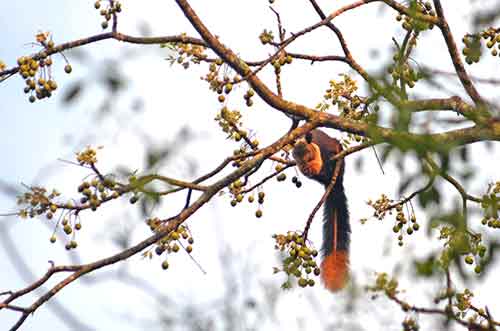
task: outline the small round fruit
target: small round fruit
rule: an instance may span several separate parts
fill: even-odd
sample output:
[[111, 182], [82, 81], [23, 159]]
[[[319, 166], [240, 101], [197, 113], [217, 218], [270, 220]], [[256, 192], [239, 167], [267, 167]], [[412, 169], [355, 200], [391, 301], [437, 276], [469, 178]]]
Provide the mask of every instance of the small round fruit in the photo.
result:
[[161, 266], [163, 270], [165, 270], [169, 268], [169, 264], [168, 261], [164, 260], [166, 261], [163, 261]]
[[278, 175], [277, 178], [278, 181], [285, 181], [286, 179], [286, 174], [282, 173]]
[[70, 64], [66, 64], [64, 68], [64, 71], [68, 74], [70, 74], [72, 71], [72, 66]]
[[304, 278], [299, 278], [298, 283], [299, 286], [302, 287], [306, 287], [308, 284], [308, 280]]
[[261, 218], [263, 214], [262, 210], [258, 209], [255, 213], [255, 215], [257, 218]]

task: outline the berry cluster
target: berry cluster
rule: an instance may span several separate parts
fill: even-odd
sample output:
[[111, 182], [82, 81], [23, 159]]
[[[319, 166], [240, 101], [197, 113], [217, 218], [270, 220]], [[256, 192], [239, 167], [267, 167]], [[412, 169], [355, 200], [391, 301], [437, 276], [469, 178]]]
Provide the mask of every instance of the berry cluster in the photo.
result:
[[[230, 184], [228, 188], [233, 198], [231, 199], [230, 203], [233, 208], [239, 203], [243, 202], [244, 198], [244, 184], [239, 178], [238, 180]], [[257, 199], [259, 206], [255, 213], [255, 217], [260, 218], [263, 216], [262, 207], [263, 202], [264, 204], [265, 192], [259, 191], [257, 195]], [[252, 204], [255, 200], [254, 194], [248, 196], [247, 201]]]
[[[280, 173], [284, 168], [283, 164], [280, 164], [280, 163], [276, 165], [275, 168], [276, 173], [278, 173], [280, 174], [276, 176], [276, 180], [279, 182], [283, 182], [285, 181], [287, 177], [285, 173]], [[297, 176], [293, 176], [291, 182], [298, 188], [300, 188], [302, 186], [302, 182], [300, 180]]]
[[239, 110], [230, 110], [224, 105], [214, 119], [219, 125], [224, 133], [228, 134], [228, 138], [234, 139], [235, 141], [239, 141], [243, 138], [247, 137], [247, 132], [243, 130], [239, 130], [238, 127], [242, 125], [241, 120], [242, 116]]
[[274, 37], [272, 31], [267, 31], [265, 28], [262, 33], [259, 36], [259, 38], [262, 44], [265, 45], [270, 43], [274, 41]]
[[243, 97], [244, 97], [245, 101], [247, 106], [250, 107], [253, 105], [253, 101], [252, 98], [255, 94], [255, 93], [252, 88], [248, 89], [246, 93], [245, 93]]
[[434, 25], [425, 21], [418, 19], [416, 14], [421, 14], [425, 15], [436, 16], [436, 14], [432, 7], [432, 4], [428, 1], [425, 2], [421, 1], [411, 1], [409, 7], [410, 15], [399, 14], [395, 17], [397, 21], [402, 21], [402, 26], [404, 30], [411, 31], [420, 32], [429, 29], [433, 29]]
[[444, 226], [440, 228], [439, 240], [444, 240], [444, 249], [440, 257], [440, 262], [443, 266], [447, 267], [454, 258], [460, 255], [464, 256], [464, 260], [466, 264], [471, 265], [475, 264], [474, 272], [479, 274], [482, 270], [487, 250], [486, 246], [482, 242], [482, 238], [480, 234], [474, 234], [469, 231], [452, 226]]
[[411, 67], [407, 60], [401, 63], [403, 56], [399, 51], [393, 56], [394, 64], [388, 67], [388, 72], [391, 76], [395, 85], [399, 80], [404, 84], [410, 88], [414, 87], [417, 81], [423, 78], [423, 74], [419, 71], [418, 71]]
[[94, 165], [97, 161], [97, 149], [88, 146], [86, 149], [81, 152], [76, 153], [76, 158], [79, 164], [82, 165]]
[[[399, 285], [397, 279], [393, 278], [389, 278], [388, 273], [377, 273], [374, 285], [368, 286], [365, 288], [369, 291], [377, 293], [378, 292], [383, 292], [387, 295], [392, 297], [399, 293], [398, 287]], [[377, 298], [375, 296], [371, 298]]]
[[[233, 153], [233, 157], [234, 161], [232, 162], [232, 166], [236, 168], [240, 167], [242, 163], [246, 161], [248, 157], [248, 146], [244, 144], [242, 144], [239, 148], [234, 150]], [[240, 134], [240, 138], [241, 140], [241, 136]]]
[[393, 232], [398, 235], [398, 245], [403, 247], [403, 236], [405, 232], [409, 235], [412, 235], [414, 232], [419, 230], [420, 226], [417, 222], [416, 216], [412, 211], [410, 218], [410, 223], [403, 211], [403, 205], [399, 203], [396, 207], [396, 223], [393, 228]]
[[[44, 187], [29, 187], [28, 191], [18, 197], [18, 204], [26, 206], [19, 210], [19, 216], [23, 218], [44, 215], [48, 220], [57, 219], [53, 234], [50, 240], [53, 244], [56, 240], [55, 233], [61, 223], [63, 231], [67, 236], [72, 235], [71, 241], [66, 246], [67, 249], [72, 249], [77, 247], [75, 239], [75, 230], [80, 230], [82, 226], [80, 221], [79, 214], [81, 211], [89, 209], [95, 211], [103, 203], [119, 197], [128, 192], [135, 190], [137, 185], [132, 180], [132, 176], [130, 185], [124, 185], [117, 182], [110, 176], [104, 176], [96, 169], [94, 165], [97, 161], [95, 149], [89, 147], [82, 152], [76, 154], [76, 158], [81, 165], [90, 165], [94, 171], [94, 176], [84, 181], [78, 186], [77, 190], [80, 196], [77, 200], [69, 199], [65, 202], [58, 198], [61, 194], [55, 190], [48, 192]], [[131, 203], [137, 202], [138, 198], [136, 194], [130, 200]]]
[[54, 203], [54, 199], [60, 195], [59, 191], [53, 190], [49, 193], [46, 188], [40, 187], [30, 187], [29, 191], [17, 197], [17, 205], [27, 205], [27, 207], [23, 209], [18, 214], [23, 218], [29, 217], [32, 218], [39, 215], [46, 214], [47, 219], [51, 220], [58, 209], [58, 205]]
[[[217, 93], [217, 98], [219, 102], [224, 104], [227, 100], [227, 96], [234, 90], [234, 86], [242, 82], [242, 78], [237, 74], [235, 74], [231, 77], [228, 75], [227, 70], [222, 70], [223, 68], [226, 69], [223, 65], [223, 60], [219, 58], [209, 64], [209, 71], [206, 75], [201, 78], [209, 83], [209, 88]], [[252, 97], [256, 94], [250, 87], [243, 96], [246, 104], [250, 108], [253, 104]], [[225, 72], [222, 75], [221, 72]]]
[[[261, 192], [258, 192], [258, 202], [259, 206], [255, 213], [255, 216], [258, 218], [262, 217], [262, 206], [264, 202], [265, 194], [263, 191], [259, 191]], [[253, 196], [249, 196], [248, 199], [249, 203], [252, 203], [254, 199]]]
[[370, 206], [374, 209], [373, 217], [377, 218], [379, 220], [383, 220], [388, 212], [390, 213], [391, 212], [391, 208], [389, 208], [394, 200], [388, 198], [385, 194], [382, 194], [381, 197], [374, 202], [372, 200], [368, 200], [367, 203]]
[[[190, 231], [187, 226], [181, 225], [174, 231], [170, 232], [167, 236], [162, 239], [156, 244], [155, 251], [156, 255], [160, 256], [165, 253], [166, 255], [179, 252], [182, 246], [189, 255], [193, 250], [193, 246], [194, 240]], [[156, 232], [162, 228], [163, 222], [158, 218], [151, 218], [146, 221], [146, 224], [150, 227], [151, 231]], [[161, 267], [165, 270], [169, 268], [169, 263], [166, 258], [162, 263]]]
[[[49, 54], [56, 52], [56, 47], [53, 40], [50, 37], [49, 33], [43, 33], [43, 32], [36, 35], [36, 42], [45, 49], [34, 55], [30, 56], [22, 56], [17, 59], [17, 63], [19, 67], [19, 74], [25, 81], [24, 93], [29, 95], [28, 100], [32, 103], [38, 100], [51, 97], [53, 92], [58, 88], [56, 81], [53, 79], [51, 67], [53, 63], [52, 57]], [[67, 64], [64, 68], [65, 72], [69, 74], [72, 70], [71, 65]]]
[[470, 65], [474, 63], [478, 63], [480, 59], [482, 52], [481, 48], [480, 35], [467, 35], [463, 37], [462, 41], [464, 45], [462, 52], [465, 57], [466, 63]]
[[500, 205], [500, 182], [496, 182], [496, 183], [489, 185], [488, 189], [486, 193], [482, 198], [481, 207], [484, 212], [484, 216], [480, 223], [494, 229], [500, 229], [500, 219], [499, 215]]
[[[17, 62], [19, 66], [19, 73], [25, 81], [24, 93], [29, 94], [29, 101], [32, 103], [38, 99], [39, 100], [50, 97], [57, 88], [57, 83], [52, 78], [50, 67], [53, 62], [50, 56], [47, 56], [45, 52], [42, 51], [38, 60], [28, 56], [23, 56], [17, 59]], [[51, 40], [49, 43], [53, 48], [53, 43]]]
[[230, 192], [233, 197], [233, 198], [230, 203], [234, 208], [237, 204], [242, 202], [244, 197], [242, 191], [244, 187], [244, 183], [239, 179], [230, 184], [228, 187]]
[[104, 202], [117, 198], [122, 195], [122, 191], [116, 183], [115, 181], [110, 178], [106, 177], [102, 181], [98, 176], [89, 181], [85, 181], [78, 186], [78, 192], [82, 195], [79, 200], [81, 205], [80, 204], [80, 209], [89, 208], [93, 211], [96, 211], [99, 206]]
[[417, 321], [414, 317], [406, 317], [403, 321], [402, 323], [403, 331], [419, 331], [420, 329], [420, 328]]
[[466, 62], [470, 65], [479, 62], [480, 58], [482, 54], [481, 43], [481, 39], [487, 40], [486, 42], [486, 46], [490, 51], [491, 56], [500, 56], [500, 30], [490, 27], [479, 33], [475, 34], [469, 34], [465, 35], [462, 39], [464, 46], [462, 52], [465, 57]]
[[[491, 55], [493, 56], [497, 56], [499, 55], [500, 45], [500, 34], [498, 30], [493, 28], [488, 28], [481, 33], [481, 37], [486, 40], [488, 40], [486, 43], [487, 48], [491, 49]], [[497, 46], [498, 50], [493, 47]]]
[[276, 74], [280, 74], [281, 72], [281, 67], [282, 67], [287, 64], [291, 64], [293, 61], [293, 60], [292, 56], [285, 53], [286, 52], [281, 52], [278, 57], [271, 62], [272, 65]]
[[275, 172], [280, 174], [276, 176], [276, 178], [278, 182], [282, 182], [286, 180], [286, 174], [282, 172], [283, 170], [283, 165], [281, 164], [277, 164], [275, 167]]
[[[416, 215], [410, 202], [395, 203], [394, 200], [390, 199], [383, 193], [381, 197], [374, 202], [370, 200], [366, 203], [374, 209], [373, 217], [377, 218], [379, 220], [383, 220], [388, 213], [392, 216], [392, 210], [396, 209], [395, 224], [392, 229], [394, 233], [398, 236], [398, 245], [403, 246], [404, 234], [411, 235], [420, 229], [420, 225], [417, 221]], [[406, 203], [407, 214], [404, 213], [403, 207]], [[365, 223], [367, 219], [362, 219], [360, 222]], [[409, 204], [411, 208], [407, 208]]]
[[473, 294], [469, 289], [465, 289], [464, 292], [458, 293], [457, 292], [454, 296], [456, 301], [455, 306], [460, 311], [464, 312], [471, 308], [472, 305], [471, 300], [474, 295]]
[[[75, 230], [77, 231], [81, 230], [82, 226], [81, 223], [77, 217], [68, 217], [64, 217], [61, 223], [62, 224], [64, 233], [69, 236], [71, 235], [71, 241], [67, 242], [65, 246], [66, 250], [76, 249], [78, 245], [76, 240], [75, 239]], [[51, 236], [50, 240], [51, 244], [56, 242], [56, 238], [55, 233]], [[70, 216], [74, 215], [70, 214]]]
[[[100, 14], [104, 19], [104, 20], [101, 24], [102, 29], [107, 29], [109, 25], [109, 21], [111, 20], [113, 16], [122, 11], [122, 6], [120, 2], [113, 0], [98, 0], [94, 3], [94, 7], [96, 10], [100, 10]], [[102, 1], [107, 3], [105, 5], [101, 5]]]
[[[275, 249], [285, 254], [282, 268], [274, 268], [274, 272], [284, 272], [289, 277], [295, 277], [297, 280], [297, 284], [301, 287], [314, 286], [315, 282], [312, 276], [318, 276], [320, 273], [320, 269], [317, 265], [314, 259], [318, 255], [318, 251], [307, 246], [302, 235], [296, 232], [289, 232], [285, 235], [281, 234], [274, 234], [273, 237], [275, 240]], [[281, 285], [284, 289], [291, 288], [291, 284], [290, 279]]]
[[298, 188], [300, 188], [302, 186], [302, 182], [298, 178], [297, 176], [293, 176], [292, 179], [292, 183]]
[[[239, 75], [235, 75], [232, 80], [228, 75], [224, 74], [225, 75], [220, 75], [223, 64], [223, 59], [218, 58], [210, 64], [209, 67], [209, 71], [202, 79], [208, 82], [209, 86], [212, 91], [216, 91], [219, 96], [224, 94], [222, 93], [229, 94], [232, 90], [232, 85], [230, 87], [226, 87], [227, 84], [231, 84], [235, 83], [240, 81], [241, 79]], [[219, 99], [222, 103], [224, 100]]]
[[175, 55], [169, 55], [168, 59], [172, 65], [176, 63], [182, 65], [186, 69], [188, 69], [191, 63], [199, 64], [202, 61], [207, 59], [207, 55], [205, 54], [206, 48], [200, 45], [195, 45], [188, 43], [178, 42], [160, 45], [162, 48], [167, 47], [174, 51], [175, 51]]
[[[483, 327], [487, 329], [489, 324], [491, 320], [491, 316], [486, 309], [478, 307], [474, 307], [472, 303], [472, 299], [474, 296], [473, 292], [466, 288], [463, 292], [449, 291], [448, 297], [453, 300], [453, 306], [460, 311], [454, 315], [464, 318], [468, 315], [467, 322], [471, 325], [477, 325], [478, 330]], [[451, 313], [453, 314], [452, 307], [445, 308]]]
[[54, 229], [54, 232], [50, 238], [50, 243], [55, 243], [57, 239], [55, 233], [60, 224], [62, 225], [64, 233], [69, 236], [72, 235], [71, 239], [66, 245], [67, 250], [73, 249], [77, 247], [74, 230], [80, 230], [82, 226], [76, 212], [72, 212], [76, 209], [72, 201], [65, 203], [58, 203], [56, 198], [60, 196], [60, 193], [53, 189], [50, 193], [43, 187], [31, 187], [29, 191], [19, 196], [17, 200], [18, 204], [25, 205], [28, 206], [20, 210], [19, 216], [23, 218], [29, 217], [32, 218], [45, 214], [45, 217], [49, 220], [55, 219], [56, 213], [60, 212], [60, 215]]
[[[330, 80], [329, 87], [325, 92], [323, 97], [323, 101], [316, 105], [316, 110], [323, 112], [328, 110], [332, 106], [337, 106], [341, 116], [352, 120], [371, 121], [376, 121], [376, 114], [368, 112], [368, 106], [363, 98], [355, 94], [358, 88], [356, 82], [348, 74], [340, 74], [342, 80], [338, 81], [334, 80]], [[348, 148], [352, 142], [360, 142], [365, 141], [365, 138], [361, 136], [349, 133], [346, 139], [342, 139], [341, 143], [344, 148]]]

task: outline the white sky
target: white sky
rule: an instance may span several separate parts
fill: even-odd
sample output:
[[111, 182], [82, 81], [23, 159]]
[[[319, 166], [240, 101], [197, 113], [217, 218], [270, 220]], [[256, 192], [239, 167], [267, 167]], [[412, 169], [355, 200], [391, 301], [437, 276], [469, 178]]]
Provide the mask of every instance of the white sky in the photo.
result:
[[[197, 161], [201, 173], [211, 170], [237, 146], [226, 143], [213, 118], [218, 106], [216, 98], [199, 78], [205, 69], [184, 70], [161, 59], [167, 55], [155, 47], [127, 46], [114, 41], [106, 41], [85, 48], [94, 60], [115, 59], [126, 49], [144, 52], [143, 56], [122, 61], [122, 65], [131, 82], [131, 95], [118, 99], [116, 110], [117, 120], [109, 118], [95, 125], [92, 115], [103, 95], [96, 87], [90, 89], [78, 106], [64, 109], [58, 101], [65, 87], [80, 77], [91, 78], [97, 66], [90, 69], [71, 58], [74, 74], [68, 76], [62, 72], [63, 60], [57, 57], [55, 75], [61, 89], [49, 100], [30, 105], [22, 92], [23, 81], [16, 76], [1, 85], [2, 114], [0, 147], [5, 161], [0, 164], [0, 178], [15, 184], [40, 182], [73, 195], [79, 182], [87, 173], [56, 160], [60, 158], [70, 159], [73, 153], [89, 142], [104, 146], [99, 163], [104, 172], [124, 163], [133, 170], [143, 167], [142, 141], [133, 134], [138, 127], [154, 136], [158, 145], [169, 139], [187, 122], [201, 137], [183, 148], [183, 154]], [[223, 287], [216, 244], [223, 240], [243, 263], [251, 262], [258, 279], [279, 284], [282, 277], [271, 275], [271, 267], [276, 264], [270, 237], [272, 233], [300, 229], [322, 192], [321, 186], [303, 179], [304, 186], [298, 191], [290, 183], [266, 185], [267, 198], [262, 221], [253, 217], [254, 207], [227, 208], [229, 201], [224, 197], [216, 198], [189, 221], [196, 240], [194, 255], [209, 273], [204, 276], [184, 253], [172, 259], [172, 270], [161, 272], [159, 259], [149, 262], [133, 256], [129, 265], [132, 271], [183, 300], [204, 303], [219, 297]], [[405, 248], [399, 250], [391, 232], [392, 222], [359, 224], [358, 220], [371, 214], [364, 202], [385, 192], [394, 193], [397, 182], [396, 170], [389, 164], [385, 166], [386, 176], [381, 175], [372, 152], [363, 151], [366, 165], [362, 173], [355, 172], [352, 160], [348, 164], [345, 185], [351, 210], [352, 238], [351, 266], [354, 277], [363, 283], [377, 271], [392, 271], [401, 256], [425, 256], [431, 245], [422, 231], [406, 240]], [[55, 0], [43, 2], [30, 1], [4, 1], [0, 3], [0, 31], [10, 31], [2, 39], [0, 58], [10, 66], [18, 56], [31, 52], [30, 42], [39, 30], [53, 32], [56, 43], [83, 37], [100, 32], [100, 19], [91, 2]], [[118, 326], [123, 330], [137, 330], [141, 324], [128, 321], [153, 317], [150, 300], [139, 293], [116, 283], [105, 282], [92, 287], [84, 287], [73, 283], [56, 297], [82, 319], [103, 330]], [[260, 59], [269, 54], [269, 49], [261, 47], [257, 37], [264, 28], [276, 30], [274, 13], [267, 9], [267, 1], [199, 1], [192, 1], [192, 5], [207, 25], [227, 45], [249, 60]], [[343, 31], [355, 57], [369, 70], [379, 68], [379, 60], [370, 59], [368, 50], [376, 47], [384, 56], [391, 45], [390, 37], [399, 35], [393, 15], [378, 16], [379, 5], [372, 4], [339, 18], [336, 22]], [[172, 1], [125, 1], [120, 20], [120, 31], [136, 35], [139, 21], [150, 23], [154, 35], [169, 35], [184, 32], [195, 35], [182, 13]], [[70, 261], [62, 247], [48, 242], [51, 231], [38, 220], [22, 221], [10, 219], [8, 228], [29, 261], [34, 274], [40, 276], [47, 270], [47, 259], [62, 264]], [[344, 64], [313, 65], [298, 62], [292, 69], [283, 72], [285, 98], [312, 106], [319, 101], [330, 79], [335, 79], [339, 73], [350, 72]], [[129, 218], [138, 221], [131, 208], [127, 218], [119, 203], [117, 208], [105, 207], [102, 216], [85, 215], [79, 250], [86, 263], [107, 256], [118, 249], [109, 244], [108, 231], [128, 228]], [[254, 108], [243, 112], [245, 124], [256, 131], [263, 145], [284, 133], [289, 124], [283, 116], [256, 100]], [[422, 50], [415, 54], [415, 60], [449, 72], [452, 68], [440, 35], [436, 29], [421, 38]], [[317, 17], [306, 1], [276, 0], [287, 31], [296, 31], [317, 21]], [[324, 29], [296, 42], [290, 50], [313, 54], [340, 54], [336, 40]], [[498, 152], [488, 154], [488, 164], [484, 162], [485, 149], [476, 145], [474, 149], [482, 170], [479, 177], [469, 187], [475, 195], [481, 194], [486, 184], [495, 179], [495, 170], [500, 158]], [[392, 322], [391, 329], [399, 329], [400, 312], [382, 299], [364, 308], [374, 320], [364, 324], [381, 328], [384, 319]], [[280, 305], [283, 326], [296, 327], [295, 321], [287, 316], [305, 316], [302, 306], [307, 298], [305, 291], [293, 291], [284, 295], [285, 304]], [[16, 272], [4, 252], [0, 252], [0, 291], [21, 288], [27, 284]], [[25, 322], [24, 329], [66, 329], [45, 306]], [[481, 285], [477, 303], [487, 304], [495, 317], [500, 315], [496, 302], [492, 271]], [[458, 9], [449, 4], [445, 9], [458, 42], [468, 27], [463, 25], [466, 8]], [[435, 288], [403, 279], [401, 286], [408, 289], [408, 299], [421, 292], [417, 299], [423, 304]], [[346, 303], [347, 294], [331, 295], [318, 286], [313, 290], [326, 314], [332, 303]], [[489, 57], [485, 62], [472, 68], [478, 76], [489, 77], [499, 63]], [[166, 217], [176, 212], [184, 199], [183, 195], [167, 202], [158, 212], [158, 216]], [[186, 162], [180, 160], [161, 170], [165, 175], [183, 177]], [[145, 98], [145, 112], [137, 115], [128, 109], [129, 102], [136, 94]], [[13, 324], [15, 313], [1, 311], [0, 326]], [[149, 235], [147, 228], [138, 226], [133, 237], [134, 244]], [[332, 10], [349, 1], [320, 1], [326, 11]], [[0, 195], [0, 212], [12, 210], [13, 202]], [[313, 227], [312, 239], [320, 246], [320, 223], [318, 219]], [[443, 96], [440, 91], [420, 90], [430, 97]], [[241, 99], [232, 95], [228, 105], [235, 107], [241, 103]], [[319, 322], [308, 318], [305, 325], [311, 329]], [[491, 95], [492, 88], [481, 86], [483, 95]], [[272, 83], [272, 77], [267, 71], [261, 75]], [[446, 185], [442, 185], [454, 198], [456, 194]], [[271, 163], [262, 166], [263, 172], [271, 169]], [[383, 256], [389, 248], [394, 255]], [[50, 175], [40, 177], [48, 168]]]

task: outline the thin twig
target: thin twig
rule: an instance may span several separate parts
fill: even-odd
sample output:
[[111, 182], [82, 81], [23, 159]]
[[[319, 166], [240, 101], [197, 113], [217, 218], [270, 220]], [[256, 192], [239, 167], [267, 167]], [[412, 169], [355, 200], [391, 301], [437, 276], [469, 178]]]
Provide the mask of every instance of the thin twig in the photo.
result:
[[325, 202], [332, 191], [335, 185], [344, 163], [344, 159], [337, 159], [336, 164], [332, 178], [331, 182], [329, 184], [326, 188], [324, 193], [320, 200], [316, 205], [308, 218], [307, 222], [302, 235], [305, 241], [307, 242], [309, 229], [311, 225], [315, 215], [320, 208]]

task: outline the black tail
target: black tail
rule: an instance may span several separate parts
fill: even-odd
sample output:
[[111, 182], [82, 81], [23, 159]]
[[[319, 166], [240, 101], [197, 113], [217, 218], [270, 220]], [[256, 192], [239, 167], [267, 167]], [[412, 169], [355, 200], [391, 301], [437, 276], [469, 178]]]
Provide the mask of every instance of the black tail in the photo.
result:
[[[339, 175], [338, 180], [325, 202], [324, 209], [323, 240], [322, 251], [325, 256], [330, 254], [334, 249], [341, 250], [349, 250], [351, 227], [350, 229], [349, 214], [347, 200], [344, 190], [342, 181]], [[336, 221], [336, 231], [334, 231], [334, 224]]]
[[350, 228], [348, 206], [342, 183], [342, 178], [340, 175], [333, 189], [327, 198], [324, 207], [323, 242], [322, 246], [323, 256], [323, 260], [321, 264], [322, 277], [325, 287], [333, 291], [337, 291], [343, 288], [347, 282], [349, 271], [349, 264]]

